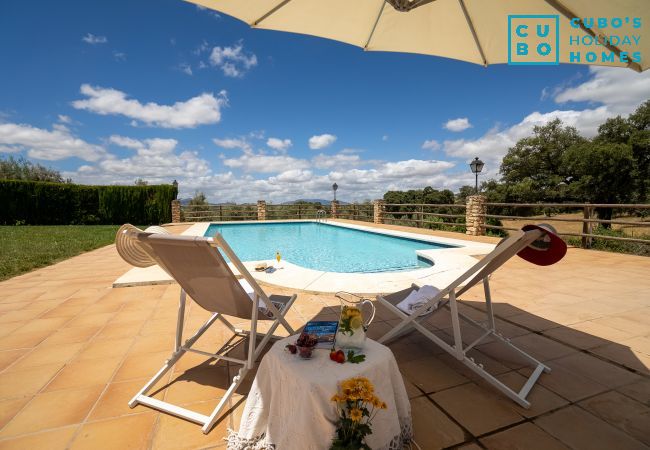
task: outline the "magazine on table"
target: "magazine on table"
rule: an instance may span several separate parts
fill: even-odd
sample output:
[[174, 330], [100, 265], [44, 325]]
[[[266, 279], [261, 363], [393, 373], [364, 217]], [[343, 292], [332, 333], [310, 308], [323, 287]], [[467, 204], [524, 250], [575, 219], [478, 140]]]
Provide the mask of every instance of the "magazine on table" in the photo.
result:
[[338, 321], [309, 321], [304, 328], [302, 334], [317, 335], [318, 341], [316, 348], [325, 348], [329, 349], [333, 347], [335, 342], [336, 334], [338, 327]]

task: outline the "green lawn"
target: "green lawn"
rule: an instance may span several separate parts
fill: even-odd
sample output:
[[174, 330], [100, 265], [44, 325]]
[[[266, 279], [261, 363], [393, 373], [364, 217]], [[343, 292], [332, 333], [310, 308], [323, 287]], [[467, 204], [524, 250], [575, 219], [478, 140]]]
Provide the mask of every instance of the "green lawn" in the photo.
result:
[[119, 225], [67, 225], [65, 226], [0, 226], [0, 281], [37, 268], [49, 265], [84, 252], [98, 248], [114, 242]]

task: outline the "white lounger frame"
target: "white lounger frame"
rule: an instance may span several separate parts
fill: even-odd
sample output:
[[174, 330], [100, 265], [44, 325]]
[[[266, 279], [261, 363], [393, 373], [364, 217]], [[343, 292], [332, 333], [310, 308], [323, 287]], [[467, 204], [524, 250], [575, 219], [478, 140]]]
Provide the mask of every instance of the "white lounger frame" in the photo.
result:
[[[255, 281], [245, 267], [220, 235], [207, 239], [212, 246], [221, 248], [227, 255], [231, 262], [254, 289], [252, 307], [251, 332], [236, 328], [221, 314], [216, 312], [188, 339], [182, 342], [186, 301], [186, 292], [181, 288], [180, 294], [174, 350], [170, 357], [163, 366], [154, 376], [130, 401], [128, 405], [131, 409], [140, 404], [177, 416], [202, 425], [203, 434], [207, 434], [217, 420], [232, 395], [241, 383], [249, 370], [255, 366], [255, 362], [271, 338], [280, 339], [281, 337], [272, 335], [280, 323], [291, 335], [295, 331], [283, 317], [297, 298], [295, 294], [289, 298], [281, 313], [277, 310], [269, 298]], [[173, 367], [186, 352], [197, 353], [217, 360], [223, 360], [242, 365], [223, 397], [209, 416], [198, 413], [146, 395], [158, 381]], [[234, 333], [231, 339], [239, 336], [249, 338], [246, 360], [225, 356], [232, 348], [228, 342], [215, 353], [211, 353], [191, 348], [195, 343], [217, 319]], [[272, 325], [266, 333], [257, 333], [258, 312], [261, 305], [260, 299], [275, 318]], [[264, 336], [256, 347], [257, 336]]]
[[[531, 406], [527, 397], [535, 383], [543, 372], [551, 372], [550, 368], [513, 344], [496, 330], [490, 291], [489, 278], [492, 272], [481, 274], [481, 269], [485, 268], [488, 264], [508, 250], [509, 245], [516, 245], [525, 247], [537, 237], [538, 233], [528, 232], [520, 237], [518, 243], [515, 238], [511, 238], [514, 242], [504, 242], [503, 248], [497, 247], [493, 257], [487, 256], [444, 289], [440, 291], [438, 295], [410, 315], [408, 315], [381, 296], [376, 297], [379, 302], [397, 315], [402, 321], [377, 341], [385, 343], [409, 332], [416, 329], [472, 370], [508, 397], [526, 409]], [[531, 363], [535, 367], [532, 373], [519, 391], [515, 391], [486, 371], [484, 367], [467, 354], [470, 350], [490, 337], [494, 338], [516, 352]], [[487, 320], [486, 324], [479, 323], [466, 315], [458, 311], [457, 297], [471, 287], [476, 278], [472, 279], [467, 287], [462, 287], [472, 276], [478, 274], [482, 277], [486, 306], [486, 316]], [[449, 344], [433, 333], [418, 321], [427, 318], [428, 314], [419, 317], [430, 305], [440, 302], [438, 307], [432, 314], [439, 312], [443, 306], [448, 306], [451, 313], [451, 318], [453, 333], [453, 345]], [[482, 335], [467, 345], [463, 345], [460, 323], [461, 319], [483, 330]], [[413, 285], [411, 289], [419, 289], [418, 285]]]

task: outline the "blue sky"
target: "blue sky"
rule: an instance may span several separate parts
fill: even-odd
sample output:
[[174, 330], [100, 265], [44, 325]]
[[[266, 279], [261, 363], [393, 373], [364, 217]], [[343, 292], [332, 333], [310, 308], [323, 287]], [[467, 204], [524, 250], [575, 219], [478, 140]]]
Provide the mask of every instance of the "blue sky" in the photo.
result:
[[529, 134], [533, 126], [559, 116], [589, 137], [607, 117], [628, 113], [650, 96], [650, 77], [627, 70], [568, 65], [544, 67], [483, 66], [422, 55], [369, 52], [342, 43], [302, 35], [251, 29], [244, 23], [179, 0], [91, 2], [77, 0], [64, 2], [7, 0], [0, 5], [0, 148], [0, 157], [20, 156], [57, 169], [76, 182], [94, 184], [129, 184], [141, 177], [153, 183], [179, 181], [182, 197], [202, 189], [211, 201], [279, 201], [298, 198], [329, 198], [331, 183], [338, 182], [340, 200], [360, 200], [380, 197], [386, 190], [431, 187], [455, 189], [474, 180], [466, 164], [476, 155], [486, 161], [485, 177], [497, 176], [500, 159], [515, 141]]

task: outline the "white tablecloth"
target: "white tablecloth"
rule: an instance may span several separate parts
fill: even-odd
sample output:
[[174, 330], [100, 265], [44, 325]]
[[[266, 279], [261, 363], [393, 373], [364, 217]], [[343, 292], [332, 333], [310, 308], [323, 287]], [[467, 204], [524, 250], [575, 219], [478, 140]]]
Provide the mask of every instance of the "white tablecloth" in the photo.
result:
[[347, 363], [339, 364], [329, 360], [329, 349], [315, 349], [313, 359], [306, 360], [284, 351], [285, 345], [296, 342], [296, 335], [276, 342], [262, 360], [245, 405], [238, 433], [230, 433], [228, 449], [268, 449], [287, 450], [328, 449], [335, 434], [335, 424], [338, 418], [335, 404], [329, 400], [338, 390], [340, 382], [348, 378], [362, 376], [366, 377], [375, 385], [375, 394], [387, 404], [387, 409], [379, 411], [372, 422], [372, 434], [366, 437], [367, 444], [373, 449], [401, 449], [404, 442], [409, 442], [412, 434], [410, 405], [405, 387], [393, 354], [387, 347], [368, 339], [363, 352], [367, 360], [358, 364]]

